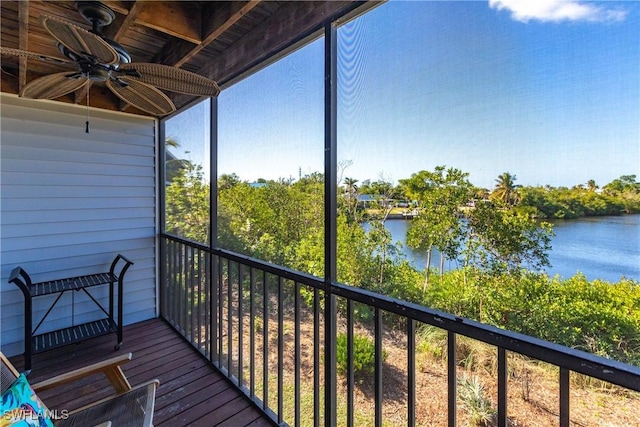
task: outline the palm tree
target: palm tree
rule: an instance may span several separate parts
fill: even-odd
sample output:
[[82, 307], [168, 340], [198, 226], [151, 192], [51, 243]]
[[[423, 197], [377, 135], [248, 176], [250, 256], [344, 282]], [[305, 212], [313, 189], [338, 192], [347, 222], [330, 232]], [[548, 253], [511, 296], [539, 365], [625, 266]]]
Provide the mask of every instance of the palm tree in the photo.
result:
[[588, 180], [586, 184], [588, 191], [592, 192], [596, 191], [599, 187], [596, 184], [595, 180], [591, 179], [589, 180]]
[[344, 179], [345, 189], [345, 195], [347, 202], [348, 211], [355, 222], [357, 216], [358, 196], [358, 188], [355, 184], [359, 181], [357, 179], [345, 177]]
[[358, 179], [345, 177], [344, 179], [344, 183], [346, 188], [346, 192], [351, 195], [357, 193], [358, 189], [357, 185], [355, 184], [359, 181], [357, 180]]
[[191, 163], [189, 160], [177, 158], [168, 148], [176, 148], [180, 147], [180, 143], [176, 139], [172, 137], [167, 137], [165, 140], [165, 178], [167, 183], [169, 183], [184, 169], [189, 167]]
[[167, 147], [178, 148], [180, 145], [178, 141], [173, 137], [170, 136], [165, 139], [165, 146]]
[[518, 203], [520, 197], [517, 190], [521, 185], [515, 184], [516, 176], [512, 175], [508, 172], [503, 172], [496, 180], [496, 185], [491, 195], [494, 198], [500, 200], [508, 206], [512, 206]]

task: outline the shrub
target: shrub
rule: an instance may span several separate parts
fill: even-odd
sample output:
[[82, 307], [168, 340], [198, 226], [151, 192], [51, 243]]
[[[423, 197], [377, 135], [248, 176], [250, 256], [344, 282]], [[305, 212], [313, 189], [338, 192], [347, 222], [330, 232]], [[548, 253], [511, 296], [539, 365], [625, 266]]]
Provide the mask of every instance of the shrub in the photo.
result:
[[496, 411], [493, 407], [492, 403], [485, 395], [484, 387], [480, 382], [477, 377], [470, 378], [464, 375], [458, 379], [458, 385], [459, 397], [469, 416], [470, 420], [470, 425], [477, 426], [485, 426], [492, 425]]
[[[362, 379], [372, 375], [375, 370], [375, 345], [373, 340], [366, 336], [358, 335], [353, 335], [353, 367], [354, 376]], [[344, 332], [337, 335], [336, 348], [336, 356], [337, 372], [342, 375], [346, 375], [348, 366], [347, 336]], [[384, 350], [382, 354], [383, 360], [386, 360], [387, 354]]]
[[459, 271], [445, 274], [443, 280], [437, 281], [429, 288], [425, 297], [426, 305], [461, 316], [532, 336], [631, 364], [640, 364], [640, 284], [636, 281], [623, 278], [615, 284], [599, 280], [588, 281], [581, 273], [567, 279], [531, 272], [522, 272], [518, 275], [509, 274], [483, 275], [467, 274], [466, 281], [462, 280]]
[[435, 359], [441, 359], [447, 357], [447, 349], [448, 335], [446, 330], [429, 325], [423, 325], [416, 330], [417, 341], [417, 348], [419, 353], [423, 354]]

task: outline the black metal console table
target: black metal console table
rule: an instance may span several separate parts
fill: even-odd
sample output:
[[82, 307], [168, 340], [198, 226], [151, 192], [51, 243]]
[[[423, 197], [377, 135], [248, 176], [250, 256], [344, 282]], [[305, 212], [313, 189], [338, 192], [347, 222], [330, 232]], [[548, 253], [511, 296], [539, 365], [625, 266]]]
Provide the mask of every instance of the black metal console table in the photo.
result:
[[[24, 296], [25, 318], [25, 353], [25, 371], [30, 372], [32, 355], [68, 344], [82, 341], [94, 337], [111, 333], [117, 334], [117, 342], [115, 349], [119, 349], [123, 341], [122, 327], [123, 307], [123, 279], [127, 270], [133, 263], [122, 255], [118, 254], [112, 263], [108, 272], [94, 274], [36, 283], [32, 283], [31, 279], [24, 269], [18, 266], [12, 270], [9, 280], [20, 288]], [[66, 291], [84, 291], [95, 304], [99, 307], [106, 317], [101, 319], [45, 333], [37, 334], [39, 328]], [[51, 294], [59, 294], [38, 324], [33, 328], [33, 311], [32, 299]], [[87, 288], [109, 284], [109, 305], [107, 309], [89, 292]], [[117, 321], [114, 317], [115, 284], [117, 283]]]

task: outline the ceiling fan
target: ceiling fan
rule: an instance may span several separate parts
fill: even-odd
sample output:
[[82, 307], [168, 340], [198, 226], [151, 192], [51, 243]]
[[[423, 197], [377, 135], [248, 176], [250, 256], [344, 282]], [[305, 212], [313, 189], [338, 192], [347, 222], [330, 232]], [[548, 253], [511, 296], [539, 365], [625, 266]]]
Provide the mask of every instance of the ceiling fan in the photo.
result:
[[115, 13], [107, 6], [97, 1], [76, 1], [79, 13], [93, 26], [91, 30], [83, 29], [75, 24], [52, 16], [42, 15], [39, 20], [43, 26], [56, 40], [59, 49], [66, 58], [60, 58], [12, 48], [0, 47], [0, 54], [28, 58], [63, 65], [75, 66], [76, 70], [56, 73], [35, 79], [21, 89], [19, 96], [37, 99], [54, 99], [75, 91], [92, 82], [102, 82], [123, 101], [151, 114], [158, 116], [169, 114], [176, 109], [172, 101], [159, 89], [197, 96], [217, 96], [221, 90], [214, 81], [194, 73], [174, 67], [153, 63], [134, 63], [125, 49], [115, 41], [109, 39], [102, 34], [100, 29], [110, 24], [115, 18]]

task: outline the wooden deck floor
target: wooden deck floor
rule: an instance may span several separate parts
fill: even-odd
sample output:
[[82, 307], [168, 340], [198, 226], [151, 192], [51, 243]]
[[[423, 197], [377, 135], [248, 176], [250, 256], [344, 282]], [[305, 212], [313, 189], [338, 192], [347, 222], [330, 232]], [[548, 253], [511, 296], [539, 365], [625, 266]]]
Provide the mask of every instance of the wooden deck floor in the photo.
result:
[[[133, 359], [122, 367], [132, 386], [156, 378], [161, 381], [156, 395], [154, 421], [155, 427], [204, 426], [250, 426], [254, 427], [275, 425], [196, 351], [177, 335], [167, 323], [159, 318], [124, 327], [124, 342], [120, 350], [114, 352], [115, 335], [104, 336], [36, 355], [32, 363], [32, 372], [29, 377], [30, 382], [36, 382], [54, 375], [123, 353], [133, 352]], [[95, 377], [40, 393], [41, 397], [50, 409], [73, 409], [108, 395], [113, 392], [105, 378]], [[23, 366], [23, 356], [17, 356], [10, 359], [20, 371]]]

